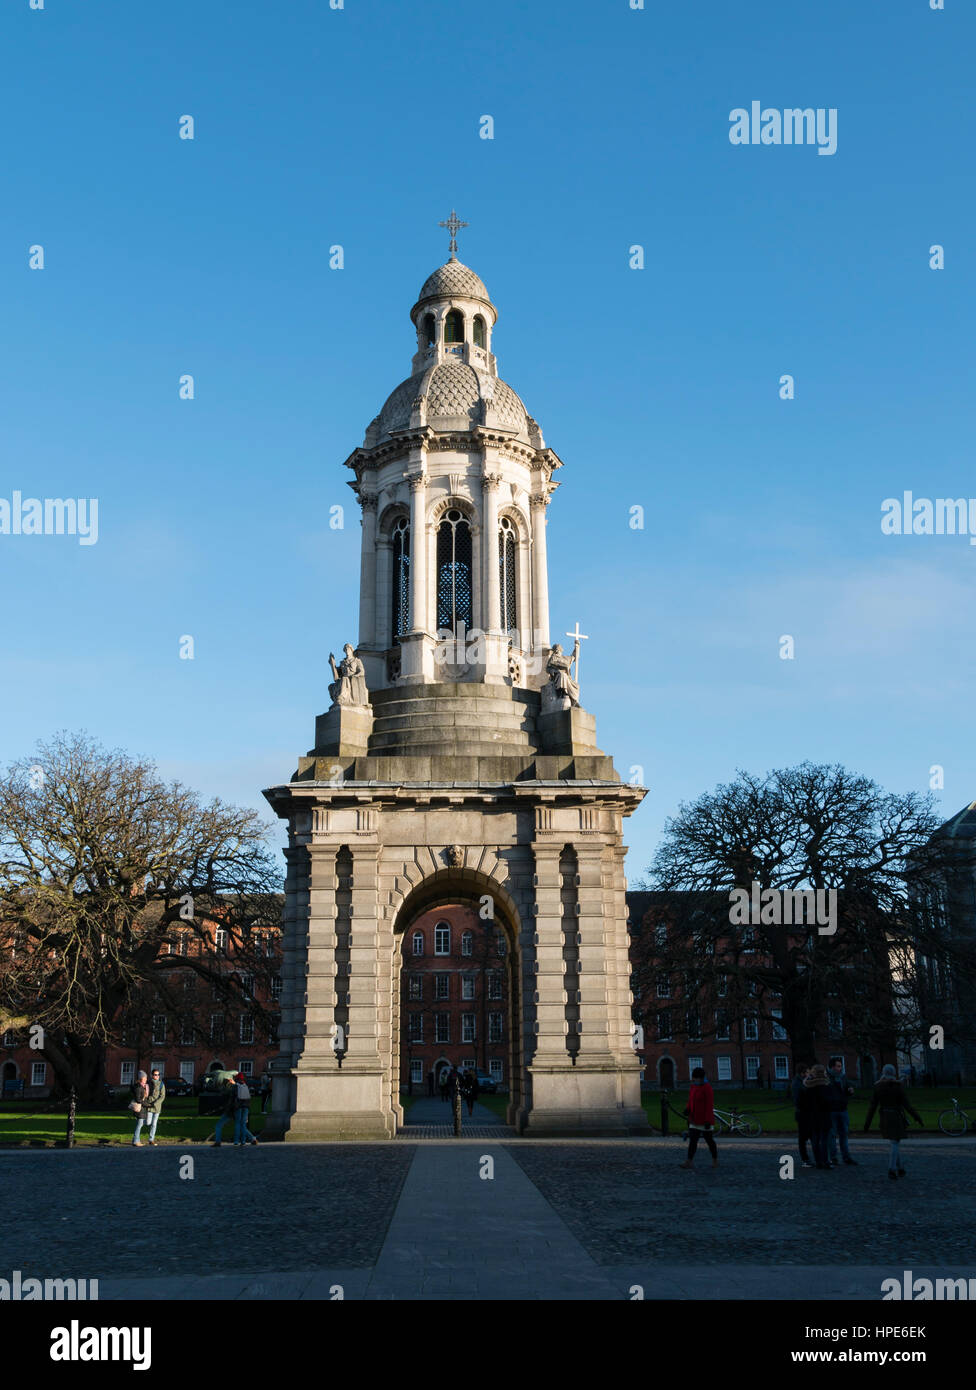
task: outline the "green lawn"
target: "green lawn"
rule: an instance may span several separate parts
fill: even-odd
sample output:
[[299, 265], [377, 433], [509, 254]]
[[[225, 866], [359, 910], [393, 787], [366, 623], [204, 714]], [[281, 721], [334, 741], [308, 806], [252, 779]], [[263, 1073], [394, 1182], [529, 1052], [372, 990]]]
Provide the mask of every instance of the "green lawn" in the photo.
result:
[[[737, 1109], [751, 1112], [761, 1123], [765, 1132], [774, 1133], [796, 1132], [792, 1100], [789, 1092], [754, 1089], [743, 1090], [714, 1090], [714, 1104], [726, 1112], [734, 1105]], [[938, 1128], [938, 1115], [951, 1106], [951, 1099], [954, 1095], [969, 1115], [971, 1124], [976, 1124], [976, 1088], [968, 1087], [927, 1088], [915, 1087], [907, 1090], [909, 1101], [922, 1117], [927, 1132], [941, 1133]], [[870, 1102], [870, 1091], [860, 1090], [849, 1101], [851, 1131], [862, 1131]], [[684, 1123], [680, 1113], [687, 1102], [688, 1091], [671, 1092], [669, 1099], [671, 1111], [669, 1120], [671, 1132], [680, 1132]], [[655, 1130], [660, 1128], [660, 1092], [644, 1092], [641, 1101]], [[879, 1121], [876, 1113], [872, 1121], [871, 1133], [877, 1134]]]
[[[10, 1145], [48, 1147], [64, 1141], [67, 1118], [67, 1104], [55, 1109], [30, 1109], [30, 1103], [22, 1107], [8, 1102], [0, 1106], [0, 1146]], [[196, 1098], [165, 1100], [157, 1129], [157, 1144], [181, 1144], [204, 1141], [212, 1134], [217, 1116], [198, 1116]], [[135, 1118], [125, 1107], [118, 1109], [76, 1110], [75, 1140], [77, 1144], [94, 1145], [125, 1144], [132, 1140]], [[258, 1136], [265, 1122], [258, 1105], [252, 1104], [249, 1122], [249, 1131]], [[232, 1139], [232, 1123], [226, 1121], [221, 1139]], [[145, 1126], [141, 1138], [146, 1143]]]

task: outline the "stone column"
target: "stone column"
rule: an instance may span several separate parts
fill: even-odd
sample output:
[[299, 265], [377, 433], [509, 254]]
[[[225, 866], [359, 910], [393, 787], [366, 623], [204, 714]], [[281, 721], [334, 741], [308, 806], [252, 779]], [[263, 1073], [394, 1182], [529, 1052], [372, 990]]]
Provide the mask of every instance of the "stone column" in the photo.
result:
[[607, 936], [607, 926], [614, 927], [609, 910], [613, 903], [606, 900], [603, 883], [603, 845], [577, 842], [575, 846], [578, 866], [578, 911], [577, 926], [580, 942], [578, 949], [580, 973], [580, 1016], [579, 1061], [613, 1063], [616, 1051], [611, 1047], [609, 1006], [611, 994], [616, 992], [613, 974], [616, 964]]
[[376, 617], [374, 633], [375, 645], [382, 650], [388, 649], [392, 644], [392, 544], [388, 538], [378, 537], [375, 544], [376, 554]]
[[370, 646], [374, 644], [377, 626], [376, 619], [377, 592], [376, 587], [376, 542], [377, 494], [361, 490], [359, 497], [362, 513], [362, 537], [360, 594], [359, 645]]
[[498, 491], [501, 475], [485, 473], [482, 478], [483, 504], [482, 592], [484, 596], [481, 609], [487, 633], [500, 631], [501, 621], [498, 531]]
[[410, 489], [410, 568], [410, 632], [428, 632], [430, 628], [427, 610], [427, 558], [426, 531], [427, 491], [428, 477], [423, 471], [409, 476], [408, 481]]
[[530, 500], [532, 528], [533, 596], [532, 607], [533, 647], [546, 649], [549, 645], [549, 610], [546, 535], [546, 508], [549, 500], [547, 496], [532, 496]]
[[[560, 848], [557, 844], [538, 845], [534, 846], [535, 874], [535, 953], [536, 1035], [531, 1071], [544, 1066], [569, 1067], [570, 1061], [566, 1044], [563, 933], [561, 906], [561, 883], [559, 870]], [[537, 1086], [533, 1082], [533, 1096], [535, 1105]]]

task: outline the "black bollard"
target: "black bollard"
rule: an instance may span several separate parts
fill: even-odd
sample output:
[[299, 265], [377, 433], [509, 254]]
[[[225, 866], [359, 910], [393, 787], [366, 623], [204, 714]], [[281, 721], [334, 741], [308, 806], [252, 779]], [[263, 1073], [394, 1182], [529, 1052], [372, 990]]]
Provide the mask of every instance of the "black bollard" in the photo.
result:
[[66, 1137], [66, 1145], [68, 1148], [73, 1147], [75, 1140], [76, 1096], [75, 1088], [72, 1086], [69, 1097]]
[[661, 1098], [661, 1124], [660, 1126], [662, 1135], [667, 1136], [669, 1132], [669, 1123], [668, 1092], [662, 1089]]

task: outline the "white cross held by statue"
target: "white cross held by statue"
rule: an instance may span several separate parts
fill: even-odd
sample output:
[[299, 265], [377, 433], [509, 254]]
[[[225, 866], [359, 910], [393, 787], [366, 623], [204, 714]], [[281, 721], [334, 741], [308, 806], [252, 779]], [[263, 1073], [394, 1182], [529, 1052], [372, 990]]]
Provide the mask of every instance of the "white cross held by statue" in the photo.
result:
[[[589, 639], [588, 634], [582, 634], [579, 629], [578, 619], [575, 624], [575, 631], [571, 632], [566, 632], [565, 635], [574, 639], [574, 650], [578, 649], [580, 641]], [[576, 661], [576, 683], [579, 684], [580, 678], [579, 674], [580, 668], [580, 659], [579, 652], [577, 652]]]

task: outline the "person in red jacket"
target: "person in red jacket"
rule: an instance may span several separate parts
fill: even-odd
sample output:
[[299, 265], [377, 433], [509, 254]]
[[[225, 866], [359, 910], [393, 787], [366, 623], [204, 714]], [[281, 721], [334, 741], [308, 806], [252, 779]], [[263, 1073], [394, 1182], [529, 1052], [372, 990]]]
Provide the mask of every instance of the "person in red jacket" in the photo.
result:
[[705, 1078], [705, 1071], [701, 1066], [693, 1069], [688, 1104], [685, 1111], [689, 1120], [689, 1146], [686, 1161], [679, 1166], [685, 1169], [691, 1169], [699, 1140], [703, 1138], [711, 1154], [713, 1168], [718, 1166], [718, 1156], [713, 1134], [715, 1120], [712, 1088]]

